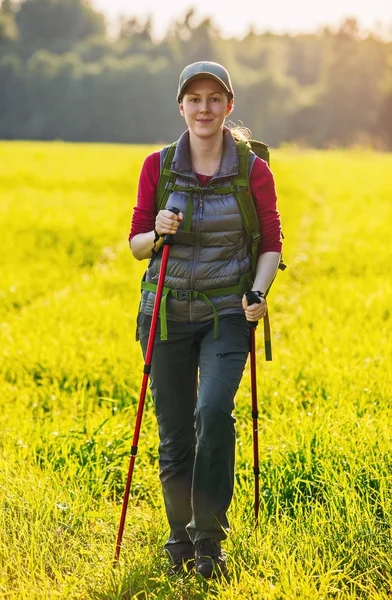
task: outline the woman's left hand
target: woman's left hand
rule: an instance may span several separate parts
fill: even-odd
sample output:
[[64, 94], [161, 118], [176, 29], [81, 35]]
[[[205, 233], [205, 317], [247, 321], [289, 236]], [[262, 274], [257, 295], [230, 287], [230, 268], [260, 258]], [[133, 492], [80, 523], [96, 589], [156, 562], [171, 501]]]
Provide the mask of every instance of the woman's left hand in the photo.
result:
[[263, 318], [268, 310], [266, 301], [264, 298], [260, 298], [261, 302], [248, 305], [248, 301], [245, 294], [242, 299], [242, 306], [244, 310], [245, 314], [247, 320], [252, 322], [257, 321]]

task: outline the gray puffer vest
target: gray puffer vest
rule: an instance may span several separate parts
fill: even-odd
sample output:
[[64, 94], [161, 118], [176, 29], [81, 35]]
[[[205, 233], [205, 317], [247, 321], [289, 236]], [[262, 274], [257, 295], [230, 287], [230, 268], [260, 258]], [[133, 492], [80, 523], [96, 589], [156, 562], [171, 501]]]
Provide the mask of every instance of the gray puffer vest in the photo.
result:
[[[167, 320], [186, 322], [204, 322], [213, 319], [213, 312], [217, 312], [218, 316], [243, 312], [240, 293], [232, 293], [210, 297], [210, 303], [201, 297], [193, 299], [188, 290], [204, 292], [221, 288], [229, 288], [237, 286], [246, 280], [247, 289], [250, 289], [251, 251], [251, 241], [245, 229], [237, 202], [233, 193], [223, 194], [214, 194], [214, 187], [226, 187], [231, 185], [233, 177], [238, 174], [239, 161], [235, 142], [229, 130], [225, 128], [222, 161], [218, 171], [202, 190], [192, 193], [192, 218], [189, 232], [184, 232], [184, 221], [180, 224], [170, 251], [164, 287], [179, 291], [174, 298], [170, 293], [165, 300]], [[171, 171], [177, 175], [176, 184], [187, 189], [202, 187], [191, 166], [188, 130], [179, 139], [171, 167]], [[177, 207], [183, 214], [185, 221], [189, 195], [189, 191], [172, 191], [165, 206]], [[162, 249], [147, 269], [145, 281], [157, 285], [160, 270]], [[146, 314], [152, 315], [155, 296], [155, 292], [143, 290], [140, 311]], [[255, 159], [255, 154], [250, 152], [249, 174]], [[161, 169], [163, 164], [167, 147], [161, 151]], [[216, 310], [211, 309], [211, 301]]]

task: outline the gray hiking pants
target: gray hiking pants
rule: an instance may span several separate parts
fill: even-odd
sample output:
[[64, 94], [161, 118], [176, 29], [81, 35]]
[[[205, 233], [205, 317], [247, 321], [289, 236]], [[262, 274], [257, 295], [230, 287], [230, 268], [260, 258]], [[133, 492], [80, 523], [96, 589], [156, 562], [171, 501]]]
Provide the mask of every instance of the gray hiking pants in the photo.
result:
[[[224, 539], [229, 531], [229, 525], [226, 513], [232, 498], [234, 485], [235, 435], [234, 398], [240, 383], [249, 350], [250, 338], [249, 327], [244, 315], [235, 314], [219, 318], [219, 339], [213, 339], [213, 321], [198, 323], [187, 323], [168, 321], [168, 339], [161, 342], [159, 322], [154, 347], [151, 372], [151, 390], [155, 406], [160, 438], [159, 451], [160, 476], [167, 516], [170, 527], [170, 536], [165, 548], [174, 559], [193, 556], [193, 544], [197, 541], [206, 538]], [[141, 345], [145, 356], [152, 317], [140, 313], [138, 319]]]

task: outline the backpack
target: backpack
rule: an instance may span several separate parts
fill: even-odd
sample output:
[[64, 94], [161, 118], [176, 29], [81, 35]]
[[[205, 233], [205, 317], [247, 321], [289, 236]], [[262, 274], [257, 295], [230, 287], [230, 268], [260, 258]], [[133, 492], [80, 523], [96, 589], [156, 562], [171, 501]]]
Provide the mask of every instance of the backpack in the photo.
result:
[[[238, 175], [234, 177], [231, 186], [213, 188], [215, 193], [225, 194], [233, 192], [237, 201], [238, 205], [245, 228], [251, 240], [251, 253], [252, 259], [251, 264], [252, 280], [255, 276], [258, 258], [258, 246], [261, 239], [257, 214], [251, 194], [249, 179], [249, 154], [251, 150], [261, 159], [270, 164], [270, 155], [268, 146], [260, 141], [253, 140], [241, 141], [236, 142], [239, 161]], [[191, 194], [198, 188], [183, 188], [175, 183], [177, 175], [171, 172], [171, 166], [175, 153], [177, 141], [169, 146], [162, 166], [156, 194], [156, 201], [157, 213], [164, 208], [170, 193], [174, 191], [189, 191], [188, 202], [192, 203]], [[264, 318], [264, 336], [266, 361], [272, 360], [271, 337], [268, 311]], [[184, 231], [190, 231], [192, 214], [191, 210], [187, 210], [183, 224]], [[286, 267], [281, 256], [279, 268], [283, 271]], [[271, 284], [265, 294], [266, 296], [272, 284]]]

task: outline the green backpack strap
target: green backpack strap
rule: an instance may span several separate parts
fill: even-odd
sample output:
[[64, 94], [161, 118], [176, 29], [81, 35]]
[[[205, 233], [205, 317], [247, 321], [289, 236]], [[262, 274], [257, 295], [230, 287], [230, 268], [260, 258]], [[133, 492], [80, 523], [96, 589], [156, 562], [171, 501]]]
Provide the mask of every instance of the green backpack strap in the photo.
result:
[[261, 236], [260, 235], [259, 224], [257, 214], [251, 194], [249, 182], [249, 153], [252, 147], [245, 141], [240, 141], [236, 143], [239, 162], [238, 176], [234, 178], [233, 184], [236, 190], [236, 197], [245, 228], [251, 239], [252, 269], [252, 278], [255, 276], [258, 258], [258, 247]]
[[170, 191], [168, 183], [174, 183], [176, 179], [176, 175], [171, 172], [171, 166], [175, 153], [177, 145], [177, 142], [175, 142], [168, 147], [161, 170], [156, 194], [156, 199], [157, 213], [165, 207]]
[[[255, 155], [263, 160], [270, 166], [270, 154], [268, 145], [260, 141], [251, 139], [246, 142], [238, 142], [248, 146], [248, 156], [250, 148], [254, 153]], [[281, 256], [279, 265], [279, 269], [282, 271], [286, 269], [286, 265], [283, 260], [283, 257]], [[256, 211], [254, 211], [256, 214], [256, 224], [258, 228], [258, 219]], [[249, 167], [249, 162], [245, 166], [248, 173]], [[249, 188], [249, 194], [251, 197], [250, 186]], [[249, 185], [249, 173], [247, 177]], [[249, 217], [253, 220], [253, 215]], [[282, 233], [282, 238], [284, 238], [283, 231]], [[240, 170], [241, 168], [241, 160], [240, 162]], [[248, 230], [246, 231], [250, 234]], [[254, 208], [253, 201], [252, 203]]]
[[[251, 150], [260, 158], [266, 161], [268, 165], [270, 160], [269, 149], [266, 144], [253, 140], [249, 140], [250, 142], [242, 141], [237, 142], [237, 150], [239, 161], [239, 167], [238, 176], [233, 182], [236, 187], [236, 197], [245, 228], [252, 241], [251, 251], [252, 257], [252, 280], [255, 277], [258, 259], [258, 246], [261, 238], [258, 218], [251, 193], [249, 179], [249, 153]], [[265, 356], [267, 361], [272, 361], [271, 332], [268, 311], [263, 319], [264, 323], [264, 332]], [[281, 258], [281, 263], [278, 268], [284, 269], [286, 267]]]

